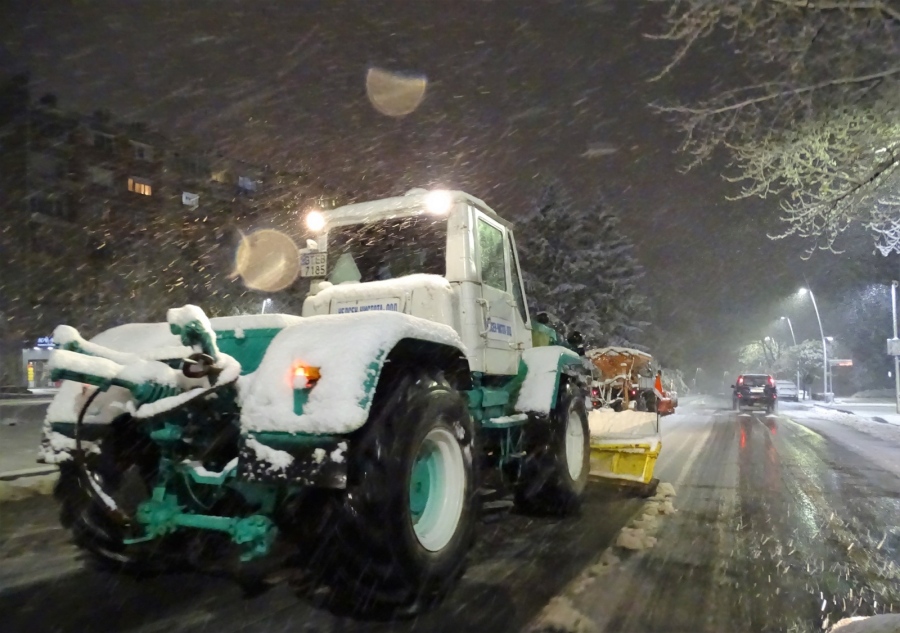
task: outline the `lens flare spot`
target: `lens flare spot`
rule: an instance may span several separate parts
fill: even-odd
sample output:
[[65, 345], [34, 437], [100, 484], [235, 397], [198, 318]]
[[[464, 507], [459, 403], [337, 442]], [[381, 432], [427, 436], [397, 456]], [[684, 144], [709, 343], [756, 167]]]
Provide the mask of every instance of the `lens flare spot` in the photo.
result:
[[235, 270], [248, 288], [268, 292], [275, 292], [285, 289], [293, 283], [299, 274], [299, 251], [295, 243], [290, 237], [279, 231], [271, 229], [263, 229], [242, 237], [235, 259]]
[[374, 108], [384, 115], [395, 117], [405, 116], [415, 111], [424, 99], [428, 80], [424, 75], [404, 74], [373, 67], [368, 70], [366, 77], [366, 85], [367, 95]]

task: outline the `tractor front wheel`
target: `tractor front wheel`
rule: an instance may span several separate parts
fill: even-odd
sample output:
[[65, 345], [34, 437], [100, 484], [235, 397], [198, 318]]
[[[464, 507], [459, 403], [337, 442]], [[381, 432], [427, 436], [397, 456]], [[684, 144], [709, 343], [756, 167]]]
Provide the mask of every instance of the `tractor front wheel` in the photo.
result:
[[154, 475], [159, 454], [147, 437], [133, 430], [133, 422], [129, 416], [123, 416], [111, 423], [109, 433], [100, 442], [98, 452], [85, 452], [84, 467], [78, 465], [73, 459], [60, 464], [59, 478], [54, 489], [54, 495], [60, 505], [60, 520], [63, 526], [70, 529], [75, 544], [90, 554], [93, 560], [101, 566], [131, 572], [159, 571], [171, 567], [158, 556], [151, 556], [146, 547], [126, 545], [127, 529], [104, 504], [112, 502], [127, 512], [133, 511], [138, 502], [149, 496], [148, 482]]
[[415, 614], [436, 604], [454, 587], [464, 571], [467, 554], [473, 542], [478, 505], [476, 472], [473, 457], [474, 428], [465, 401], [437, 369], [409, 368], [386, 372], [379, 383], [369, 421], [350, 441], [350, 480], [345, 491], [331, 499], [319, 535], [319, 547], [313, 562], [334, 591], [338, 604], [354, 612], [386, 612], [392, 615]]

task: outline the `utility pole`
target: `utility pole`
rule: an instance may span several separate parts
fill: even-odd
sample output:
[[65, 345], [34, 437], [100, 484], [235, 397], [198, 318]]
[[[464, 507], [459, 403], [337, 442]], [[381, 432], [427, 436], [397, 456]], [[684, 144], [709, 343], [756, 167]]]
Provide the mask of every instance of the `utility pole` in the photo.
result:
[[[898, 281], [894, 280], [892, 283], [891, 293], [892, 301], [892, 316], [893, 336], [894, 340], [898, 338], [897, 311], [897, 293]], [[894, 355], [895, 400], [897, 413], [900, 413], [900, 357]]]

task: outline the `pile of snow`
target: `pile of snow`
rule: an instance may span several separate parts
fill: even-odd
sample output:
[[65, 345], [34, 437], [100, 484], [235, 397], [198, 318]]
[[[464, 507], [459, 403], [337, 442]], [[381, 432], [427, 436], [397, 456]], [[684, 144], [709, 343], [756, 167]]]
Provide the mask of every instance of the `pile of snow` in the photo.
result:
[[528, 633], [595, 633], [598, 629], [596, 623], [587, 616], [576, 609], [571, 600], [563, 596], [557, 596], [552, 599], [533, 623], [524, 630]]
[[616, 546], [626, 550], [639, 551], [654, 547], [657, 542], [656, 534], [660, 526], [659, 522], [661, 517], [676, 513], [672, 500], [676, 495], [674, 487], [670, 483], [664, 482], [658, 485], [656, 494], [643, 505], [639, 514], [631, 522], [628, 526], [622, 528], [616, 540]]
[[213, 331], [218, 332], [233, 331], [236, 338], [242, 338], [247, 330], [264, 329], [282, 329], [303, 321], [302, 317], [291, 315], [273, 313], [269, 314], [252, 314], [209, 318]]
[[[283, 330], [273, 339], [257, 371], [242, 377], [238, 380], [242, 427], [248, 431], [275, 431], [317, 433], [349, 433], [365, 424], [371, 402], [371, 393], [367, 392], [365, 385], [377, 381], [380, 364], [389, 351], [402, 339], [411, 338], [434, 342], [464, 350], [463, 342], [453, 328], [395, 312], [380, 311], [309, 317]], [[302, 415], [294, 414], [293, 366], [299, 362], [319, 369], [321, 378], [311, 390]]]
[[595, 348], [587, 350], [586, 355], [592, 359], [602, 356], [609, 355], [627, 355], [643, 357], [651, 357], [647, 352], [632, 348], [611, 346], [613, 347]]
[[895, 391], [892, 389], [875, 389], [873, 390], [865, 390], [853, 394], [852, 398], [869, 399], [895, 399]]
[[290, 453], [272, 448], [261, 443], [249, 436], [246, 440], [246, 446], [252, 450], [259, 461], [268, 462], [270, 471], [286, 470], [294, 462], [294, 458]]
[[304, 303], [304, 314], [326, 314], [331, 310], [333, 301], [346, 301], [396, 298], [400, 301], [398, 311], [405, 311], [405, 301], [409, 294], [420, 291], [429, 293], [429, 302], [433, 304], [442, 304], [448, 308], [453, 295], [450, 283], [443, 276], [428, 274], [413, 274], [397, 278], [356, 284], [351, 283], [320, 285], [317, 293], [308, 297]]
[[630, 410], [616, 412], [610, 409], [597, 409], [589, 412], [588, 418], [592, 443], [615, 443], [620, 440], [626, 439], [630, 441], [649, 441], [654, 447], [659, 440], [657, 426], [657, 414], [652, 412], [641, 412]]
[[854, 617], [842, 619], [838, 622], [829, 630], [830, 632], [851, 633], [900, 633], [900, 615], [896, 614], [883, 614], [869, 617]]
[[647, 530], [641, 528], [629, 527], [623, 527], [618, 535], [615, 546], [625, 549], [636, 551], [644, 550], [654, 547], [657, 541], [655, 537], [648, 534]]
[[658, 485], [656, 494], [655, 498], [662, 498], [673, 497], [677, 496], [674, 487], [671, 483], [667, 482], [663, 482]]
[[[48, 407], [45, 419], [45, 423], [60, 422], [74, 422], [87, 399], [95, 392], [97, 388], [72, 381], [63, 381], [59, 390]], [[103, 424], [111, 422], [114, 418], [128, 410], [128, 405], [132, 400], [131, 394], [127, 389], [114, 386], [94, 398], [90, 408], [86, 411], [84, 420], [85, 424]]]

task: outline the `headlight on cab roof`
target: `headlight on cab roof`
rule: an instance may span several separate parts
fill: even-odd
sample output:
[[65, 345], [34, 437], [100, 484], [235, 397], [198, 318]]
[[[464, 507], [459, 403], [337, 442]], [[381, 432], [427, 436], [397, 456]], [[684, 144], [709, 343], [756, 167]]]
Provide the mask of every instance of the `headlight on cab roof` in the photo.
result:
[[324, 214], [320, 211], [316, 210], [312, 210], [307, 213], [305, 217], [305, 223], [307, 228], [314, 233], [319, 233], [325, 228], [326, 222]]

